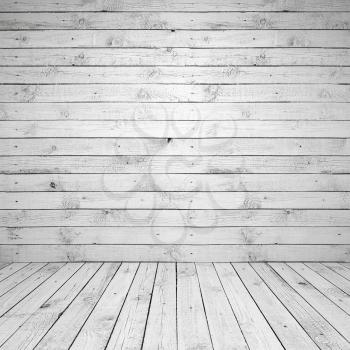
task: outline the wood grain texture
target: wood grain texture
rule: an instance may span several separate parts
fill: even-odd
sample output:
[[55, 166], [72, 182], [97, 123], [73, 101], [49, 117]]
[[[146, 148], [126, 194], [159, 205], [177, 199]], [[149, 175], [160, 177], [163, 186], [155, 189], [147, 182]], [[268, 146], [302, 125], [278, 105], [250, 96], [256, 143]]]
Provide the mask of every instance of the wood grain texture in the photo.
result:
[[191, 263], [179, 263], [177, 266], [177, 316], [178, 338], [178, 348], [192, 348], [198, 345], [203, 349], [208, 350], [212, 350], [213, 346], [207, 321], [199, 284], [198, 276], [197, 276], [195, 264]]
[[292, 84], [350, 84], [350, 67], [295, 67], [291, 66], [285, 67], [233, 67], [228, 67], [55, 67], [0, 67], [0, 80], [2, 84], [96, 84], [133, 84], [148, 83], [171, 84], [187, 84], [191, 85], [198, 84]]
[[78, 173], [111, 174], [125, 173], [144, 174], [217, 174], [239, 174], [246, 173], [279, 174], [292, 173], [301, 174], [305, 173], [326, 174], [350, 174], [350, 156], [214, 156], [98, 156], [34, 156], [30, 157], [22, 156], [0, 157], [0, 174], [23, 174], [56, 173], [71, 174]]
[[[349, 138], [288, 138], [278, 138], [274, 136], [279, 132], [284, 132], [288, 135], [292, 135], [294, 129], [288, 134], [287, 130], [273, 130], [264, 132], [270, 132], [273, 138], [248, 137], [238, 137], [188, 138], [175, 138], [171, 137], [161, 138], [148, 137], [136, 138], [96, 138], [92, 137], [54, 138], [24, 138], [0, 139], [0, 156], [16, 155], [22, 156], [55, 155], [61, 156], [68, 155], [161, 155], [177, 156], [210, 155], [216, 156], [221, 155], [305, 155], [350, 155], [350, 143]], [[75, 130], [56, 127], [57, 135], [65, 130], [69, 133], [83, 134], [85, 131], [77, 129]], [[313, 130], [311, 126], [294, 131], [299, 134], [310, 131], [309, 135], [314, 132], [320, 134], [324, 131]], [[263, 123], [259, 123], [263, 129], [237, 131], [237, 133], [254, 132], [264, 134]], [[336, 134], [348, 134], [348, 129], [330, 129]], [[347, 123], [328, 123], [330, 128], [338, 125], [347, 127]], [[176, 137], [184, 135], [177, 130], [174, 133]], [[222, 133], [230, 133], [230, 127], [227, 131], [222, 129]], [[32, 135], [38, 134], [33, 127]], [[163, 132], [173, 133], [167, 128]], [[286, 123], [287, 127], [295, 123]], [[115, 131], [102, 130], [107, 133]], [[87, 132], [93, 134], [94, 129]], [[202, 134], [199, 129], [196, 134]], [[12, 128], [15, 133], [19, 131]], [[44, 134], [44, 129], [39, 132]], [[120, 134], [119, 129], [115, 133]], [[274, 122], [269, 122], [272, 126]], [[232, 134], [236, 133], [232, 129]]]
[[167, 121], [171, 123], [179, 121], [196, 121], [200, 122], [213, 121], [264, 120], [276, 121], [303, 120], [345, 121], [350, 119], [350, 103], [329, 103], [325, 102], [317, 103], [285, 103], [281, 102], [267, 103], [201, 103], [191, 104], [178, 102], [174, 103], [116, 103], [88, 103], [52, 103], [28, 104], [24, 105], [20, 103], [0, 103], [0, 121], [7, 121], [57, 121], [82, 120], [107, 121], [129, 120], [135, 123], [142, 121]]
[[342, 261], [350, 262], [350, 245], [306, 245], [302, 244], [292, 245], [227, 245], [210, 245], [210, 247], [201, 245], [157, 245], [153, 244], [147, 245], [54, 245], [32, 245], [29, 250], [27, 245], [14, 244], [0, 245], [0, 251], [3, 261], [7, 262], [16, 261], [14, 262], [26, 261], [41, 262], [49, 260], [54, 261], [80, 262], [89, 261], [114, 261], [118, 259], [125, 261], [179, 262], [203, 262], [212, 261], [221, 262], [278, 261], [331, 261]]
[[271, 267], [292, 287], [313, 307], [336, 329], [343, 335], [343, 337], [349, 341], [349, 329], [348, 325], [350, 321], [350, 315], [349, 315], [330, 300], [317, 289], [311, 285], [303, 278], [288, 266], [283, 263], [270, 263]]
[[0, 282], [0, 296], [2, 296], [13, 289], [14, 288], [19, 284], [23, 282], [28, 278], [30, 277], [36, 272], [45, 266], [45, 263], [31, 263], [24, 267], [24, 268], [13, 274], [4, 280]]
[[[187, 262], [236, 261], [349, 261], [350, 194], [350, 6], [347, 0], [255, 0], [239, 1], [177, 0], [71, 0], [2, 0], [0, 11], [0, 261], [66, 261], [176, 261]], [[127, 295], [133, 274], [125, 281], [124, 290], [118, 298], [111, 294], [116, 310], [125, 301], [132, 317], [122, 313], [121, 327], [127, 327], [132, 337], [123, 338], [114, 327], [112, 342], [107, 343], [118, 313], [113, 314], [97, 340], [107, 307], [104, 297], [86, 325], [86, 313], [77, 322], [82, 330], [75, 339], [78, 328], [62, 341], [63, 347], [72, 347], [113, 348], [140, 347], [156, 348], [197, 347], [197, 343], [181, 330], [178, 344], [173, 327], [157, 327], [158, 319], [172, 320], [174, 304], [168, 302], [176, 286], [176, 271], [166, 269], [164, 265], [141, 265], [152, 270], [144, 281], [136, 271], [137, 285], [154, 293], [155, 300], [146, 294], [140, 313]], [[208, 323], [199, 337], [204, 348], [229, 347], [235, 340], [238, 347], [253, 346], [278, 349], [280, 344], [265, 342], [263, 333], [256, 334], [236, 316], [242, 335], [232, 329], [231, 314], [226, 311], [219, 315], [210, 301], [215, 290], [223, 291], [212, 265], [202, 265], [200, 277], [205, 288], [199, 291], [194, 283], [188, 293], [196, 293], [197, 310], [208, 311]], [[3, 268], [4, 291], [30, 281], [31, 264]], [[277, 315], [264, 305], [269, 325], [292, 350], [291, 337], [270, 320]], [[30, 341], [23, 340], [28, 333], [22, 332], [17, 343], [30, 347], [36, 346], [40, 332]], [[296, 329], [292, 337], [302, 337], [296, 348], [314, 349]], [[342, 278], [340, 267], [322, 265], [330, 276], [334, 273]], [[309, 277], [324, 291], [329, 286], [309, 273]], [[185, 304], [185, 317], [195, 322], [198, 316], [189, 314]], [[47, 330], [56, 319], [54, 315], [42, 328]], [[230, 305], [240, 311], [231, 295]], [[45, 313], [34, 318], [41, 324]], [[310, 294], [314, 303], [323, 299]], [[40, 342], [44, 348], [50, 346], [50, 341]], [[296, 326], [286, 317], [288, 328]], [[267, 292], [261, 302], [270, 300]], [[259, 321], [267, 334], [269, 328]], [[67, 326], [61, 323], [58, 333]]]
[[339, 0], [335, 3], [328, 0], [311, 0], [306, 2], [299, 0], [295, 1], [291, 0], [284, 1], [280, 0], [272, 2], [268, 2], [261, 0], [249, 0], [244, 2], [233, 2], [228, 0], [220, 1], [210, 1], [192, 0], [164, 1], [154, 0], [150, 1], [140, 0], [126, 0], [121, 3], [115, 0], [107, 1], [96, 0], [90, 1], [85, 1], [77, 0], [73, 1], [65, 0], [52, 0], [48, 1], [38, 0], [33, 1], [29, 0], [23, 0], [20, 2], [15, 2], [11, 0], [4, 0], [2, 4], [2, 11], [66, 11], [139, 11], [148, 10], [157, 12], [162, 10], [173, 11], [179, 10], [182, 11], [237, 11], [241, 10], [250, 11], [344, 11], [350, 11], [349, 3], [345, 0]]
[[101, 263], [89, 263], [80, 267], [73, 276], [50, 297], [45, 302], [45, 307], [40, 307], [35, 311], [32, 314], [10, 338], [2, 345], [3, 349], [21, 349], [21, 350], [34, 348], [60, 317], [65, 310], [69, 307], [71, 303], [77, 296], [95, 273], [101, 267]]
[[[350, 44], [349, 34], [343, 30], [326, 30], [322, 31], [316, 30], [271, 30], [267, 33], [260, 30], [218, 30], [214, 31], [206, 30], [199, 31], [147, 30], [83, 30], [60, 30], [55, 32], [49, 31], [12, 31], [0, 31], [0, 48], [74, 48], [93, 47], [97, 48], [112, 47], [121, 48], [125, 47], [148, 48], [172, 47], [215, 48], [256, 47], [260, 48], [271, 47], [286, 47], [347, 48]], [[55, 40], [50, 40], [54, 34]]]
[[233, 102], [350, 102], [350, 89], [348, 85], [319, 84], [310, 86], [305, 84], [296, 85], [286, 84], [275, 85], [271, 84], [263, 85], [259, 84], [251, 85], [173, 85], [151, 84], [127, 84], [121, 85], [99, 84], [90, 84], [86, 85], [0, 85], [0, 102], [40, 103], [45, 102], [86, 102], [90, 101], [99, 102], [185, 102], [214, 102], [218, 103]]
[[237, 65], [250, 66], [263, 66], [286, 65], [297, 66], [301, 65], [308, 66], [322, 66], [326, 65], [333, 66], [345, 66], [350, 64], [349, 48], [306, 48], [300, 47], [296, 48], [207, 48], [203, 49], [197, 48], [175, 48], [171, 47], [165, 48], [107, 48], [102, 49], [96, 48], [35, 48], [27, 49], [23, 48], [7, 49], [0, 48], [0, 65], [9, 66], [27, 65], [34, 66], [120, 66], [154, 66], [155, 62], [159, 66], [233, 66]]
[[349, 29], [348, 14], [340, 12], [329, 13], [315, 12], [290, 13], [252, 12], [195, 12], [185, 13], [157, 12], [147, 12], [131, 12], [127, 13], [111, 12], [98, 12], [90, 13], [86, 12], [64, 13], [0, 13], [0, 29], [4, 30], [71, 29], [190, 29], [294, 29]]
[[69, 311], [64, 314], [50, 329], [40, 341], [40, 342], [36, 347], [37, 349], [46, 350], [50, 349], [52, 343], [55, 342], [57, 349], [62, 350], [68, 348], [72, 343], [75, 338], [77, 331], [81, 328], [93, 309], [95, 305], [99, 300], [101, 296], [119, 267], [120, 263], [104, 263], [101, 267], [91, 279], [79, 295], [75, 298], [70, 306]]
[[123, 307], [118, 318], [118, 321], [111, 334], [105, 350], [120, 349], [133, 349], [141, 348], [148, 315], [149, 306], [152, 295], [155, 277], [157, 270], [157, 264], [153, 263], [141, 263], [139, 268], [136, 274], [132, 285], [125, 300]]
[[216, 349], [229, 349], [234, 343], [234, 348], [238, 350], [247, 350], [249, 349], [245, 339], [242, 333], [236, 318], [231, 309], [230, 304], [212, 263], [197, 263], [196, 267], [202, 298], [213, 346]]
[[269, 266], [265, 264], [260, 263], [252, 265], [255, 270], [265, 282], [274, 292], [278, 298], [282, 301], [317, 345], [322, 349], [326, 349], [330, 347], [336, 349], [349, 349], [350, 347], [349, 342], [339, 333], [304, 299]]
[[286, 313], [287, 308], [275, 294], [272, 288], [269, 288], [262, 278], [256, 272], [253, 268], [255, 264], [235, 263], [233, 265], [235, 271], [250, 294], [255, 301], [257, 306], [260, 310], [269, 324], [284, 346], [291, 349], [296, 350], [300, 348], [319, 349], [306, 332], [303, 326], [295, 319], [291, 313]]
[[276, 338], [272, 336], [273, 332], [270, 326], [254, 302], [237, 273], [230, 264], [215, 264], [215, 269], [221, 282], [236, 318], [245, 337], [246, 341], [250, 348], [270, 349], [274, 349], [278, 350], [283, 348], [280, 342]]
[[288, 265], [312, 285], [319, 290], [322, 294], [326, 296], [343, 310], [349, 314], [350, 308], [350, 296], [337, 287], [314, 271], [308, 267], [301, 263], [289, 263]]
[[175, 264], [159, 263], [158, 265], [156, 277], [152, 294], [152, 299], [147, 320], [147, 326], [145, 332], [143, 343], [143, 349], [148, 350], [158, 349], [161, 350], [173, 350], [177, 349], [177, 304], [176, 297], [177, 289], [176, 272], [177, 268]]
[[310, 244], [332, 244], [345, 245], [350, 244], [349, 227], [254, 227], [250, 226], [236, 227], [153, 227], [140, 226], [136, 227], [66, 227], [60, 226], [58, 227], [0, 227], [0, 244], [19, 244], [23, 245], [42, 244], [58, 245], [65, 244], [84, 244], [88, 245], [111, 244], [153, 244], [196, 244], [200, 245], [221, 244], [240, 244], [244, 245], [265, 244], [274, 245], [283, 244]]
[[119, 209], [104, 209], [100, 210], [92, 209], [68, 209], [64, 210], [0, 210], [0, 226], [7, 227], [13, 227], [24, 226], [28, 227], [41, 226], [130, 226], [160, 226], [164, 227], [171, 226], [219, 227], [234, 226], [350, 226], [349, 210], [318, 210], [312, 209], [308, 210], [274, 209], [247, 209], [227, 210], [223, 209], [209, 210], [197, 210], [193, 209], [179, 210], [169, 210], [153, 209], [149, 210], [141, 209], [131, 210]]
[[242, 173], [238, 174], [147, 174], [88, 174], [84, 173], [76, 174], [54, 174], [0, 174], [0, 191], [38, 192], [58, 192], [101, 191], [105, 192], [116, 191], [132, 192], [185, 191], [190, 192], [223, 191], [285, 191], [289, 192], [302, 191], [312, 192], [316, 191], [345, 192], [350, 191], [350, 174], [246, 174]]
[[[204, 120], [192, 121], [137, 121], [76, 121], [66, 120], [64, 121], [0, 121], [0, 138], [44, 138], [49, 137], [78, 138], [136, 138], [141, 140], [132, 140], [142, 142], [142, 139], [162, 138], [164, 140], [145, 140], [149, 142], [142, 145], [145, 150], [150, 149], [153, 143], [162, 142], [171, 147], [176, 147], [170, 139], [224, 139], [222, 140], [185, 140], [175, 141], [185, 143], [182, 147], [186, 147], [186, 142], [193, 142], [188, 148], [197, 144], [197, 148], [209, 149], [215, 149], [215, 145], [223, 146], [227, 145], [240, 150], [239, 154], [245, 154], [243, 149], [239, 149], [240, 144], [235, 145], [236, 138], [315, 138], [343, 138], [339, 141], [346, 148], [350, 134], [350, 121], [257, 121], [253, 120], [209, 121]], [[124, 146], [115, 139], [114, 154], [122, 154], [124, 148], [134, 148], [133, 144]], [[244, 140], [253, 146], [257, 142], [271, 142], [275, 140]], [[96, 140], [91, 140], [91, 146]], [[128, 140], [121, 140], [125, 144]], [[259, 154], [256, 149], [254, 154]], [[259, 149], [259, 143], [255, 146]], [[134, 154], [142, 154], [141, 149], [139, 153]]]
[[[178, 349], [214, 349], [232, 350], [245, 349], [277, 350], [320, 349], [350, 349], [341, 336], [349, 332], [340, 324], [339, 309], [328, 299], [321, 296], [313, 286], [305, 281], [285, 264], [207, 263], [132, 263], [122, 262], [117, 272], [111, 277], [118, 264], [94, 263], [68, 263], [51, 278], [36, 291], [23, 298], [4, 321], [0, 318], [0, 325], [9, 326], [8, 337], [0, 346], [4, 350], [47, 349], [57, 348], [72, 349], [103, 349], [107, 348], [167, 350]], [[321, 299], [325, 302], [316, 311], [311, 305], [316, 306]], [[107, 287], [97, 301], [96, 298], [107, 283]], [[316, 279], [325, 281], [321, 276], [314, 272]], [[281, 274], [271, 271], [272, 264]], [[56, 344], [55, 338], [61, 338], [62, 343]], [[115, 339], [123, 339], [117, 345]], [[30, 311], [29, 316], [25, 310], [26, 306]], [[81, 320], [87, 319], [81, 327]], [[306, 266], [301, 263], [292, 265]]]
[[104, 349], [109, 339], [110, 334], [112, 331], [120, 313], [125, 299], [139, 265], [136, 263], [123, 263], [118, 270], [105, 290], [102, 296], [79, 332], [70, 348], [78, 350], [83, 348], [90, 349]]
[[134, 209], [167, 209], [171, 210], [176, 209], [184, 210], [197, 209], [312, 209], [350, 209], [350, 193], [322, 192], [216, 192], [209, 192], [95, 192], [59, 192], [55, 193], [47, 192], [22, 192], [8, 193], [0, 192], [0, 209], [63, 209], [102, 209], [106, 208], [127, 210]]
[[48, 298], [52, 295], [81, 267], [81, 263], [75, 264], [52, 263], [49, 265], [53, 275], [49, 278], [25, 298], [19, 301], [12, 309], [7, 312], [5, 317], [0, 317], [0, 343], [2, 344], [24, 323], [31, 317], [33, 312], [34, 312], [46, 302]]

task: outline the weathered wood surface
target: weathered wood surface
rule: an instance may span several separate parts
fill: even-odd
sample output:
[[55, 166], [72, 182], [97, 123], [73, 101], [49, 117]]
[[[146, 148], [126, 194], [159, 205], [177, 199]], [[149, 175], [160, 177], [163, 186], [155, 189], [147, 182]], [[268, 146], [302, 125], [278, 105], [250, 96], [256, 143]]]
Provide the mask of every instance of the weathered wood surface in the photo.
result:
[[[348, 261], [350, 192], [350, 3], [345, 0], [208, 1], [82, 0], [1, 0], [0, 12], [0, 260], [33, 261], [44, 259], [58, 261], [104, 260], [179, 261], [319, 260]], [[146, 301], [141, 310], [154, 306], [149, 329], [160, 336], [154, 342], [144, 317], [137, 314], [133, 302], [126, 298], [133, 319], [124, 318], [124, 324], [136, 338], [124, 340], [114, 331], [112, 347], [135, 346], [176, 348], [174, 329], [155, 325], [162, 318], [163, 302]], [[217, 348], [219, 331], [226, 331], [228, 348], [238, 333], [224, 323], [232, 316], [218, 315], [208, 302], [214, 289], [220, 288], [218, 281], [201, 274], [209, 326], [202, 333], [203, 348]], [[75, 347], [89, 346], [87, 338], [95, 339], [90, 347], [106, 347], [107, 331], [98, 342], [94, 330], [106, 308], [103, 302], [77, 339]], [[161, 295], [164, 282], [165, 302], [173, 292], [175, 272], [160, 266], [145, 283], [151, 289], [155, 274], [170, 279], [155, 285], [154, 294]], [[261, 332], [258, 339], [251, 335], [249, 328], [240, 327], [248, 344], [279, 349], [278, 343], [266, 343]], [[290, 347], [290, 336], [275, 323], [274, 330]], [[166, 321], [174, 318], [172, 302], [164, 306]], [[4, 267], [5, 276], [9, 275], [8, 289], [19, 279]], [[180, 331], [181, 344], [198, 346]], [[22, 346], [32, 346], [43, 334], [39, 332]], [[298, 348], [314, 348], [296, 331], [301, 338]], [[202, 266], [202, 270], [215, 276], [211, 266]], [[61, 340], [69, 348], [73, 335]], [[23, 331], [17, 343], [21, 343], [27, 333]], [[23, 266], [22, 277], [30, 267]], [[52, 326], [53, 318], [43, 328]], [[122, 301], [115, 299], [117, 309]], [[296, 326], [287, 318], [289, 327]], [[317, 281], [320, 289], [327, 287]]]
[[233, 2], [229, 0], [204, 2], [200, 0], [190, 0], [174, 1], [168, 0], [164, 1], [154, 0], [149, 1], [141, 0], [126, 0], [121, 3], [115, 0], [107, 1], [96, 0], [90, 1], [85, 1], [77, 0], [73, 1], [67, 0], [52, 0], [48, 1], [40, 0], [23, 0], [19, 3], [12, 0], [3, 0], [1, 11], [7, 12], [16, 11], [20, 12], [25, 11], [123, 11], [152, 11], [156, 12], [161, 11], [204, 11], [268, 11], [350, 11], [350, 4], [345, 0], [338, 0], [335, 2], [328, 0], [310, 0], [306, 2], [299, 0], [280, 0], [272, 2], [267, 2], [263, 0], [250, 0], [243, 2]]
[[[305, 123], [308, 127], [297, 130], [290, 129], [280, 130], [265, 131], [262, 123], [246, 123], [256, 125], [261, 124], [261, 129], [237, 130], [237, 134], [258, 132], [259, 134], [270, 133], [273, 137], [280, 132], [291, 136], [287, 138], [276, 137], [272, 139], [264, 137], [210, 137], [210, 130], [207, 135], [203, 124], [203, 131], [199, 128], [192, 133], [204, 138], [178, 138], [184, 134], [177, 129], [173, 130], [166, 129], [154, 131], [157, 133], [166, 133], [168, 137], [156, 138], [152, 137], [134, 138], [117, 138], [111, 137], [107, 138], [83, 137], [78, 135], [85, 133], [93, 135], [95, 128], [87, 131], [79, 130], [79, 122], [76, 129], [62, 128], [58, 126], [53, 131], [54, 125], [48, 126], [47, 131], [42, 130], [36, 131], [35, 127], [30, 129], [33, 123], [29, 123], [26, 127], [32, 138], [12, 138], [0, 139], [0, 155], [5, 156], [40, 156], [55, 155], [59, 156], [76, 155], [99, 155], [103, 156], [110, 155], [158, 155], [175, 156], [184, 155], [188, 156], [251, 155], [327, 155], [341, 156], [350, 155], [350, 138], [314, 138], [292, 137], [294, 132], [300, 135], [304, 133], [309, 135], [313, 132], [320, 135], [326, 131], [314, 129]], [[348, 135], [350, 128], [350, 123], [342, 122], [338, 126], [344, 126], [349, 128], [343, 128], [331, 129], [332, 133], [339, 135]], [[101, 133], [123, 135], [121, 131], [113, 125], [111, 130], [105, 130], [101, 123], [102, 129]], [[26, 131], [11, 128], [11, 132], [15, 134], [20, 133], [25, 137]], [[229, 127], [221, 133], [236, 133], [234, 129]], [[36, 137], [35, 135], [43, 135], [51, 133], [53, 137], [49, 138]], [[61, 132], [64, 137], [55, 139], [55, 130], [57, 135]], [[130, 130], [130, 135], [137, 134], [139, 130]], [[67, 138], [67, 133], [74, 133], [75, 137]], [[285, 123], [290, 126], [297, 125], [293, 123]], [[9, 129], [10, 125], [5, 123], [5, 128]], [[193, 130], [187, 129], [191, 134]], [[275, 122], [270, 122], [272, 126]]]
[[350, 84], [350, 67], [295, 67], [291, 66], [285, 67], [229, 67], [0, 67], [0, 80], [2, 84], [103, 84], [133, 84], [148, 83], [171, 84], [187, 84], [191, 85], [198, 84], [292, 84]]
[[0, 174], [67, 173], [89, 173], [112, 174], [122, 173], [163, 174], [171, 173], [187, 174], [208, 173], [221, 174], [262, 173], [260, 174], [293, 173], [299, 174], [308, 173], [350, 174], [350, 156], [214, 156], [108, 156], [34, 156], [30, 157], [22, 156], [9, 156], [0, 158]]
[[65, 13], [58, 12], [48, 13], [25, 13], [0, 13], [0, 29], [4, 30], [71, 29], [168, 29], [214, 29], [331, 29], [350, 29], [348, 14], [341, 12], [326, 13], [318, 12], [285, 13], [262, 12], [192, 12], [188, 13], [154, 12], [99, 12], [89, 13], [85, 12]]
[[[321, 138], [344, 138], [340, 141], [346, 148], [350, 134], [350, 121], [260, 121], [254, 120], [208, 121], [204, 120], [194, 121], [106, 121], [78, 121], [67, 120], [63, 121], [0, 121], [0, 138], [56, 138], [60, 137], [67, 138], [104, 138], [108, 137], [127, 138], [138, 138], [140, 143], [145, 138], [162, 138], [166, 140], [145, 140], [150, 143], [159, 142], [165, 142], [172, 145], [170, 138], [193, 139], [224, 139], [222, 140], [181, 140], [175, 142], [188, 142], [197, 143], [204, 149], [210, 149], [215, 148], [215, 141], [220, 147], [227, 144], [239, 150], [239, 144], [235, 147], [236, 138]], [[256, 142], [271, 142], [276, 140], [253, 140], [249, 139], [244, 141], [254, 147]], [[113, 154], [122, 152], [120, 144], [116, 143]], [[143, 148], [151, 148], [146, 142]], [[239, 154], [245, 154], [243, 149]], [[130, 140], [121, 140], [125, 143]], [[301, 143], [309, 140], [300, 140]], [[95, 140], [90, 140], [92, 145]], [[134, 144], [128, 147], [133, 148]], [[182, 147], [186, 149], [186, 144]], [[321, 148], [316, 145], [316, 149]], [[256, 149], [255, 154], [259, 154]], [[289, 140], [281, 140], [287, 142]]]
[[246, 174], [242, 173], [236, 174], [199, 174], [194, 174], [20, 174], [12, 175], [0, 174], [0, 191], [41, 192], [53, 192], [102, 191], [106, 192], [113, 191], [135, 192], [161, 191], [165, 192], [174, 191], [201, 192], [206, 191], [285, 191], [289, 192], [304, 191], [311, 192], [315, 191], [344, 192], [350, 191], [350, 174]]
[[109, 47], [115, 47], [120, 48], [125, 47], [148, 48], [170, 47], [215, 48], [256, 47], [260, 48], [271, 47], [285, 47], [346, 48], [350, 46], [350, 37], [348, 32], [343, 30], [270, 30], [268, 32], [260, 30], [218, 30], [214, 31], [206, 30], [197, 31], [155, 30], [92, 30], [61, 30], [54, 33], [55, 40], [52, 40], [53, 35], [52, 31], [0, 31], [0, 48], [55, 48], [94, 47], [98, 48]]
[[40, 192], [0, 192], [0, 210], [7, 209], [100, 209], [108, 208], [113, 209], [172, 209], [179, 209], [183, 210], [194, 209], [306, 209], [350, 209], [350, 192], [341, 193], [333, 192], [238, 192], [169, 192], [165, 193], [161, 192], [110, 192], [58, 192], [54, 193]]
[[7, 227], [13, 227], [24, 226], [28, 227], [43, 226], [144, 226], [159, 226], [163, 227], [172, 226], [218, 227], [235, 226], [350, 226], [349, 210], [320, 210], [312, 209], [308, 210], [294, 209], [237, 209], [233, 210], [217, 209], [213, 210], [187, 209], [183, 210], [139, 209], [135, 210], [115, 209], [89, 209], [43, 210], [31, 210], [0, 210], [0, 226]]
[[176, 261], [189, 262], [194, 261], [203, 262], [210, 261], [227, 262], [234, 261], [238, 262], [261, 261], [320, 261], [321, 257], [326, 257], [324, 261], [349, 261], [349, 257], [350, 245], [271, 245], [211, 245], [209, 250], [207, 246], [199, 245], [153, 245], [43, 245], [34, 245], [28, 248], [28, 245], [19, 245], [9, 244], [0, 246], [0, 251], [3, 261], [27, 261], [40, 262], [49, 260], [54, 261], [114, 261], [118, 259], [126, 261], [157, 261], [172, 262]]
[[7, 103], [0, 103], [0, 121], [22, 120], [24, 121], [85, 120], [108, 121], [129, 120], [136, 122], [143, 121], [167, 121], [171, 123], [179, 121], [196, 121], [200, 123], [206, 121], [271, 120], [280, 122], [290, 120], [343, 121], [350, 120], [350, 104], [346, 103], [285, 103], [281, 102], [267, 103], [208, 103], [198, 103], [194, 104], [184, 103], [130, 103], [45, 103], [35, 104]]
[[40, 66], [118, 66], [122, 65], [129, 66], [154, 66], [155, 62], [160, 66], [233, 66], [237, 65], [250, 66], [265, 66], [286, 65], [297, 66], [301, 65], [310, 66], [321, 66], [325, 65], [336, 66], [345, 66], [350, 64], [349, 48], [338, 49], [334, 48], [301, 48], [224, 48], [207, 49], [179, 48], [103, 48], [103, 50], [94, 48], [35, 48], [27, 49], [23, 48], [9, 49], [0, 48], [0, 65], [11, 66], [21, 65]]
[[[155, 346], [167, 350], [191, 348], [210, 349], [255, 349], [270, 350], [325, 349], [349, 350], [349, 344], [345, 339], [349, 331], [340, 321], [349, 317], [326, 296], [321, 295], [322, 288], [310, 285], [286, 264], [206, 263], [132, 263], [122, 262], [119, 268], [119, 263], [67, 263], [30, 294], [26, 295], [0, 319], [1, 348], [5, 350], [44, 349], [125, 349], [132, 347], [153, 350]], [[322, 276], [314, 272], [312, 277], [328, 283]], [[303, 263], [296, 264], [310, 271]], [[295, 291], [294, 287], [301, 292], [302, 296]], [[50, 264], [57, 267], [61, 264]], [[5, 294], [11, 295], [11, 290]]]
[[118, 244], [122, 242], [126, 244], [196, 244], [200, 245], [215, 244], [232, 244], [253, 245], [266, 244], [270, 245], [285, 244], [303, 244], [307, 245], [318, 244], [332, 244], [345, 245], [350, 244], [349, 228], [345, 227], [254, 227], [250, 226], [236, 227], [153, 227], [103, 227], [99, 226], [79, 227], [60, 227], [0, 227], [0, 244], [19, 244], [23, 245], [38, 244], [48, 244], [52, 245], [69, 244], [81, 245]]
[[321, 84], [317, 85], [297, 84], [271, 84], [263, 85], [259, 84], [245, 85], [176, 85], [154, 84], [123, 84], [119, 85], [103, 84], [92, 84], [76, 85], [0, 85], [0, 102], [40, 103], [45, 102], [151, 102], [194, 102], [214, 102], [218, 103], [233, 102], [329, 102], [350, 102], [350, 89], [348, 85]]

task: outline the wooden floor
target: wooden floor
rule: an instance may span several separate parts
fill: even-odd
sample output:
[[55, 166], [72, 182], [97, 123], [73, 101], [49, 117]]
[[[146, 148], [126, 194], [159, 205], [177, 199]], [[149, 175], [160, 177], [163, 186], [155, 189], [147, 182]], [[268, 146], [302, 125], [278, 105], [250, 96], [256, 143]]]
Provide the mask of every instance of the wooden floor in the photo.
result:
[[213, 263], [14, 263], [0, 265], [0, 348], [9, 350], [22, 349], [148, 349], [152, 350], [193, 349], [308, 349], [350, 349], [350, 263]]

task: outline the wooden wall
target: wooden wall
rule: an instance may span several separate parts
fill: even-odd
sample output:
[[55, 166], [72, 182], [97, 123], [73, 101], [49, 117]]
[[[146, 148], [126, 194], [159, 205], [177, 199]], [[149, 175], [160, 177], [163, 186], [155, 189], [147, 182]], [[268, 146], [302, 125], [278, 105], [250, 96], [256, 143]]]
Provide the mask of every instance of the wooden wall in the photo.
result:
[[0, 0], [0, 261], [151, 260], [173, 261], [350, 260], [350, 30], [350, 0], [248, 0], [240, 2], [229, 0]]

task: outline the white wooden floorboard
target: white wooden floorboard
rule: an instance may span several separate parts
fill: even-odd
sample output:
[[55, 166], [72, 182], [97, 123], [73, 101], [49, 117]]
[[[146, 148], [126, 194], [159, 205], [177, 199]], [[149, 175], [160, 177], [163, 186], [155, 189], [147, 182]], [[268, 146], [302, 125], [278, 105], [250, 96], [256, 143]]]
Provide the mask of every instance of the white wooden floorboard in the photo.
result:
[[77, 334], [89, 316], [116, 272], [120, 264], [118, 263], [104, 263], [85, 287], [74, 300], [67, 311], [63, 314], [44, 336], [36, 347], [36, 349], [51, 349], [53, 343], [57, 349], [68, 349], [73, 342]]
[[115, 348], [120, 349], [220, 349], [340, 349], [349, 349], [349, 343], [340, 334], [347, 334], [346, 324], [341, 322], [340, 314], [334, 298], [342, 294], [334, 294], [334, 285], [331, 295], [322, 294], [328, 286], [325, 279], [301, 263], [286, 264], [280, 263], [271, 264], [219, 263], [159, 263], [122, 263], [111, 263], [57, 264], [58, 271], [22, 300], [0, 319], [1, 349], [12, 350], [37, 349], [81, 349], [85, 347], [93, 349]]
[[326, 279], [302, 263], [287, 263], [293, 269], [301, 276], [317, 289], [324, 295], [331, 300], [348, 314], [350, 314], [350, 296], [337, 287]]
[[137, 271], [132, 285], [125, 300], [123, 308], [120, 313], [116, 324], [111, 334], [106, 348], [107, 350], [118, 349], [140, 349], [143, 343], [145, 328], [149, 310], [157, 268], [157, 264], [153, 263], [141, 263], [139, 268]]
[[176, 265], [172, 263], [158, 263], [157, 273], [153, 290], [152, 297], [146, 328], [142, 349], [147, 350], [160, 349], [177, 350], [177, 304], [176, 295], [177, 291], [176, 276]]
[[350, 281], [331, 269], [324, 265], [320, 263], [314, 262], [316, 263], [307, 263], [306, 265], [308, 266], [319, 274], [330, 282], [332, 283], [339, 288], [349, 295], [350, 295]]
[[254, 269], [264, 280], [273, 291], [278, 298], [283, 302], [291, 313], [308, 333], [315, 343], [322, 349], [350, 349], [350, 343], [317, 312], [308, 302], [304, 299], [267, 264], [259, 263], [253, 265]]
[[41, 268], [45, 266], [45, 263], [33, 263], [26, 266], [22, 269], [0, 282], [0, 296], [4, 295], [6, 293], [24, 281], [37, 271], [41, 269]]
[[62, 287], [58, 289], [56, 293], [51, 296], [43, 305], [44, 306], [37, 309], [7, 341], [3, 344], [2, 349], [16, 349], [20, 350], [29, 349], [34, 349], [35, 347], [70, 305], [84, 287], [100, 267], [101, 263], [89, 263], [81, 266], [74, 275], [65, 282]]
[[242, 332], [236, 317], [232, 311], [230, 304], [212, 263], [197, 263], [196, 268], [205, 312], [214, 349], [227, 349], [248, 350], [248, 346]]
[[179, 263], [177, 266], [177, 315], [178, 337], [178, 348], [189, 349], [198, 347], [204, 350], [210, 350], [214, 348], [209, 330], [201, 294], [195, 266], [193, 263]]
[[216, 263], [214, 265], [234, 314], [238, 322], [247, 343], [250, 349], [264, 349], [268, 350], [273, 349], [278, 350], [283, 349], [283, 346], [275, 335], [269, 324], [257, 306], [235, 270], [233, 268], [231, 264], [222, 264]]

